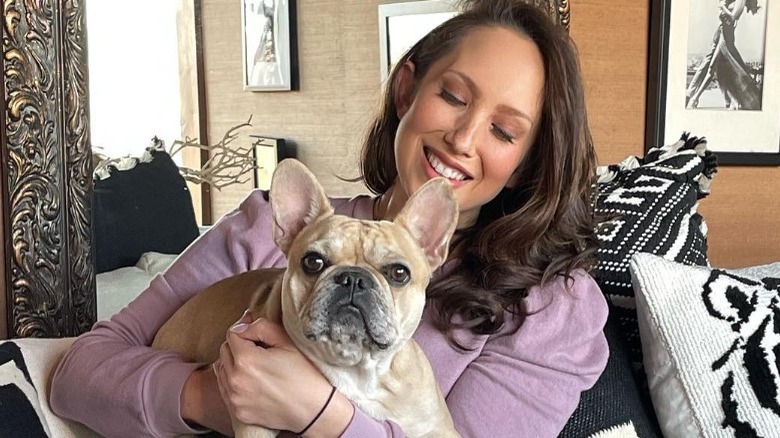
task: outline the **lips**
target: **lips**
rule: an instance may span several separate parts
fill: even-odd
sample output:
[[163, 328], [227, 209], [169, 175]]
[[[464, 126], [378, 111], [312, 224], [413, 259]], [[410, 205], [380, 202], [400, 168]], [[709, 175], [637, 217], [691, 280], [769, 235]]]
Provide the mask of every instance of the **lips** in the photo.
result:
[[425, 148], [425, 156], [429, 165], [436, 174], [452, 181], [465, 181], [471, 178], [461, 170], [447, 165], [428, 148]]
[[392, 344], [394, 336], [394, 330], [388, 330], [386, 324], [379, 323], [382, 319], [374, 309], [367, 309], [363, 306], [345, 305], [331, 312], [333, 316], [331, 320], [331, 338], [337, 339], [344, 334], [339, 332], [349, 332], [351, 338], [358, 342], [368, 345], [372, 344], [380, 350], [385, 350]]

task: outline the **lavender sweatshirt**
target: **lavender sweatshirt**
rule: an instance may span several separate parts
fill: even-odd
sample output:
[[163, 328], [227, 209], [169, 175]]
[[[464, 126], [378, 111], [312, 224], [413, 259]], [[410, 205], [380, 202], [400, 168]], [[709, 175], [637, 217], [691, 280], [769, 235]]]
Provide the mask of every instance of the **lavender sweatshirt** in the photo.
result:
[[[92, 330], [78, 338], [59, 364], [53, 376], [50, 400], [53, 411], [60, 416], [79, 421], [107, 437], [168, 436], [199, 432], [186, 425], [180, 415], [180, 396], [186, 377], [201, 364], [185, 363], [175, 353], [153, 350], [149, 347], [157, 330], [186, 300], [205, 287], [225, 277], [256, 268], [285, 266], [287, 261], [271, 240], [271, 209], [260, 191], [254, 191], [236, 210], [226, 215], [210, 230], [190, 245], [165, 272], [153, 278], [147, 290], [109, 320], [96, 323]], [[445, 335], [433, 327], [427, 310], [414, 337], [428, 356], [459, 432], [465, 437], [555, 437], [577, 406], [581, 391], [591, 387], [606, 365], [609, 350], [602, 331], [607, 317], [607, 304], [594, 280], [583, 272], [576, 272], [571, 290], [566, 292], [562, 279], [530, 289], [527, 302], [530, 313], [520, 329], [508, 318], [508, 322], [497, 334], [476, 336], [466, 332], [456, 332], [457, 339], [475, 349], [465, 352], [453, 349]], [[389, 421], [377, 422], [358, 409], [342, 437], [404, 437], [399, 426]], [[361, 196], [356, 198], [331, 200], [338, 213], [366, 219], [371, 217], [373, 197]]]

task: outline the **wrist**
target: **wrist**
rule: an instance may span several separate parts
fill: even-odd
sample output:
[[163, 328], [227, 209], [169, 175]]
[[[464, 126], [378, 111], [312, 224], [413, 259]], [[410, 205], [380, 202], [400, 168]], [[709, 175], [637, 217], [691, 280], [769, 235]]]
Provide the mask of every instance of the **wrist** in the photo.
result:
[[322, 413], [303, 436], [307, 438], [332, 438], [341, 436], [341, 435], [350, 423], [354, 415], [354, 407], [350, 401], [340, 392], [336, 391]]
[[180, 398], [180, 413], [182, 420], [194, 428], [199, 429], [204, 428], [218, 431], [224, 434], [231, 432], [231, 425], [227, 409], [222, 401], [216, 377], [210, 365], [193, 371], [185, 382]]
[[195, 426], [202, 425], [203, 419], [203, 395], [201, 390], [202, 382], [202, 370], [194, 370], [188, 377], [185, 382], [180, 398], [180, 414], [183, 420], [187, 423]]

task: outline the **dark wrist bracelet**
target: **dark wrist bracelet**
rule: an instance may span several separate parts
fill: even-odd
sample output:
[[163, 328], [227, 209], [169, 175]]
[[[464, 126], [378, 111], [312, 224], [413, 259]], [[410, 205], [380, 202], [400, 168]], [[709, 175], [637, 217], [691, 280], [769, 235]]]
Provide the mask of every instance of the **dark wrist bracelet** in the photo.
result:
[[331, 391], [324, 405], [316, 415], [311, 421], [301, 432], [297, 433], [297, 435], [301, 436], [305, 434], [315, 423], [320, 417], [328, 406], [332, 399], [336, 391], [336, 387], [332, 385]]

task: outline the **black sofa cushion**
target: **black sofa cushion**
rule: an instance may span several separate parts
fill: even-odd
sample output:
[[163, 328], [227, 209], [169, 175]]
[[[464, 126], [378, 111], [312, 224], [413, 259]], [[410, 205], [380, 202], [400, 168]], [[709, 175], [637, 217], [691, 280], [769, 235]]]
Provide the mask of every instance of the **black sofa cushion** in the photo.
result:
[[559, 436], [561, 438], [578, 438], [589, 437], [600, 432], [631, 425], [639, 437], [644, 438], [661, 437], [660, 431], [649, 394], [641, 389], [635, 379], [629, 352], [626, 346], [624, 337], [620, 334], [619, 324], [614, 313], [610, 313], [604, 332], [610, 348], [609, 358], [605, 370], [592, 388], [582, 393], [580, 403]]
[[165, 151], [150, 149], [146, 152], [152, 156], [149, 162], [142, 160], [128, 170], [110, 169], [110, 177], [95, 180], [93, 217], [96, 248], [96, 270], [100, 273], [135, 264], [144, 252], [153, 251], [169, 254], [178, 254], [188, 246], [199, 234], [190, 193], [185, 182], [172, 158]]

